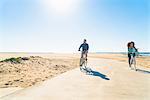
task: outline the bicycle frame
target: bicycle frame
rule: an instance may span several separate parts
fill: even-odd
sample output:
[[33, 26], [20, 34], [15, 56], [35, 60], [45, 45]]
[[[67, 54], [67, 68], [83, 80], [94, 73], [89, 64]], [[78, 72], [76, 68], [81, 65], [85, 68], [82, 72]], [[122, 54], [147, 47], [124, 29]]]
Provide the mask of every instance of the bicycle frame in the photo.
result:
[[134, 65], [135, 71], [136, 69], [136, 61], [135, 56], [134, 58], [132, 54], [131, 56], [130, 63], [130, 67], [133, 63]]
[[84, 53], [82, 58], [80, 58], [80, 67], [83, 67], [83, 65], [86, 69], [87, 63], [86, 53], [85, 55]]

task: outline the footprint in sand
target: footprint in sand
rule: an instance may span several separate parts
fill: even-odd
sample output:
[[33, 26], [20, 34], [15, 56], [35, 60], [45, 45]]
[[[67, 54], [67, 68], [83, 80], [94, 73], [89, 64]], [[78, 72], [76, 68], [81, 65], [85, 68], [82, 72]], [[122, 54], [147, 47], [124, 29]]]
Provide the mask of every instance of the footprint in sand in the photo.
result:
[[42, 80], [41, 78], [36, 78], [35, 81], [38, 82]]

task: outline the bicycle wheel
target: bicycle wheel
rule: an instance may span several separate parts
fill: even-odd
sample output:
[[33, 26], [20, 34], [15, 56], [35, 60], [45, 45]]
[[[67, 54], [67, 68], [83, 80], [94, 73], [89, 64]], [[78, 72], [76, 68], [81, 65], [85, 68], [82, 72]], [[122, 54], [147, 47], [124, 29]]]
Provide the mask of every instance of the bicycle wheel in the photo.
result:
[[86, 69], [87, 66], [87, 62], [85, 58], [84, 60], [84, 66]]
[[83, 66], [84, 63], [83, 58], [80, 58], [80, 67]]

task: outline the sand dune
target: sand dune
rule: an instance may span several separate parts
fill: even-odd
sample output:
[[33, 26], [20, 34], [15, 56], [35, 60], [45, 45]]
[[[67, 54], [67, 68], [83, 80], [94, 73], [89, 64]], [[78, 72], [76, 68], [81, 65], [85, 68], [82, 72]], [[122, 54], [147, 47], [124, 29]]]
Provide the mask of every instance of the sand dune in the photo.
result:
[[[10, 58], [8, 61], [6, 60], [0, 62], [0, 88], [16, 87], [20, 87], [25, 88], [31, 86], [32, 86], [48, 79], [65, 72], [76, 67], [77, 67], [78, 61], [78, 59], [53, 59], [55, 58], [51, 59], [45, 58], [38, 56], [32, 56], [28, 57], [22, 57], [25, 58], [29, 58], [25, 60], [19, 60], [19, 62], [14, 61], [10, 61]], [[16, 59], [18, 58], [13, 58]]]

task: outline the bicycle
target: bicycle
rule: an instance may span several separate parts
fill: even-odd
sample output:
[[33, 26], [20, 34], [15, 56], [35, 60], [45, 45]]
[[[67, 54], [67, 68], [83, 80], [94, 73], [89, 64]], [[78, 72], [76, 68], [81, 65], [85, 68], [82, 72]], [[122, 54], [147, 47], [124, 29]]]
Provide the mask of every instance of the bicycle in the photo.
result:
[[131, 70], [132, 68], [132, 64], [134, 64], [134, 68], [136, 72], [137, 71], [136, 66], [136, 60], [135, 56], [137, 55], [130, 54], [131, 57], [129, 67], [130, 65]]
[[92, 74], [92, 72], [91, 68], [87, 67], [87, 58], [85, 53], [84, 52], [83, 57], [80, 58], [80, 71], [82, 72], [86, 72], [86, 74]]

